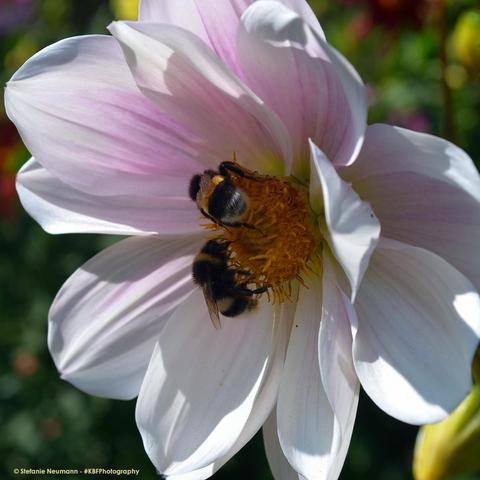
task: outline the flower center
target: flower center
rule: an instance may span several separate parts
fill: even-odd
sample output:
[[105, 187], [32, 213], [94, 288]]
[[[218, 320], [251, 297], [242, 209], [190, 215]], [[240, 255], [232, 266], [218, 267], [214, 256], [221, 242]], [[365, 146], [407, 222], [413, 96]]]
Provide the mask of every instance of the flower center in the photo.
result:
[[255, 285], [255, 289], [266, 289], [269, 299], [275, 303], [279, 303], [289, 298], [292, 292], [291, 281], [296, 280], [303, 284], [302, 275], [309, 267], [321, 238], [309, 205], [307, 189], [288, 177], [263, 176], [258, 174], [245, 176], [234, 172], [229, 172], [229, 180], [246, 198], [247, 207], [243, 215], [239, 226], [205, 225], [209, 228], [222, 231], [213, 238], [226, 242], [230, 268], [238, 272], [237, 281]]

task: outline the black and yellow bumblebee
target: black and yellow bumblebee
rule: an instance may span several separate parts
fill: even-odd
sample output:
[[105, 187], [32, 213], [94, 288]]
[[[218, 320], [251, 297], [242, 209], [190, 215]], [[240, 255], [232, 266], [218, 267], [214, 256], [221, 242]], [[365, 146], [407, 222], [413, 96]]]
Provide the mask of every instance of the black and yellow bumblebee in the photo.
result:
[[244, 192], [232, 182], [231, 175], [233, 173], [239, 176], [258, 181], [265, 177], [240, 167], [236, 162], [226, 161], [219, 165], [218, 171], [210, 170], [205, 170], [203, 174], [196, 175], [190, 180], [189, 194], [192, 200], [196, 202], [199, 209], [202, 214], [220, 226], [234, 227], [245, 226], [243, 227], [252, 228], [242, 221], [248, 207], [248, 199]]
[[[255, 295], [265, 292], [267, 288], [250, 289], [248, 286], [249, 272], [238, 270], [228, 265], [228, 242], [223, 240], [209, 240], [195, 258], [193, 264], [192, 273], [194, 281], [202, 288], [211, 320], [216, 329], [220, 327], [219, 313], [229, 317], [234, 317], [254, 308], [257, 303]], [[257, 181], [267, 178], [243, 168], [235, 162], [226, 161], [219, 165], [218, 171], [207, 170], [200, 174], [194, 176], [191, 180], [189, 188], [189, 195], [196, 203], [201, 213], [218, 225], [233, 228], [243, 227], [254, 228], [242, 221], [248, 209], [248, 199], [245, 193], [235, 185], [231, 178], [232, 174]]]
[[[248, 281], [249, 273], [229, 267], [227, 251], [228, 242], [217, 240], [209, 240], [194, 259], [192, 271], [194, 282], [202, 288], [211, 320], [216, 329], [220, 327], [219, 312], [228, 317], [234, 317], [254, 308], [257, 302], [254, 296], [267, 291], [266, 287], [255, 289], [248, 288]], [[245, 279], [239, 281], [239, 277]]]

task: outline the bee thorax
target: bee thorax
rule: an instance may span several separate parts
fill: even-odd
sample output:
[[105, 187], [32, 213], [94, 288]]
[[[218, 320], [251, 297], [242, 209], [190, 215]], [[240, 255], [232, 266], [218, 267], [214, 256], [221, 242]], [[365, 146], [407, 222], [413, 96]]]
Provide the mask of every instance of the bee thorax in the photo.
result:
[[229, 225], [241, 222], [243, 216], [247, 208], [247, 201], [244, 193], [229, 182], [228, 181], [224, 181], [216, 188], [210, 197], [208, 203], [208, 213], [213, 217], [219, 220], [224, 224]]

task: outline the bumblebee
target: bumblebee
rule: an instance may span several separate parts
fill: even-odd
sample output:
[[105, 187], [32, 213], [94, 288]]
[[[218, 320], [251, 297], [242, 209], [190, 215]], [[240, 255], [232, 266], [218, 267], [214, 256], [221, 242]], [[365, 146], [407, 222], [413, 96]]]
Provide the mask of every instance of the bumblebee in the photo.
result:
[[[221, 242], [217, 240], [209, 240], [194, 259], [192, 273], [194, 282], [202, 288], [211, 320], [215, 328], [220, 328], [219, 312], [228, 317], [234, 317], [256, 307], [257, 301], [253, 296], [267, 291], [265, 287], [252, 290], [248, 286], [249, 273], [229, 267], [227, 254], [228, 242]], [[238, 282], [238, 278], [243, 279]]]
[[252, 228], [251, 226], [243, 222], [242, 219], [247, 210], [248, 204], [248, 199], [245, 193], [234, 184], [231, 177], [232, 173], [240, 176], [258, 181], [262, 179], [262, 176], [249, 171], [241, 167], [235, 162], [228, 161], [220, 163], [218, 171], [211, 170], [207, 170], [202, 174], [198, 174], [193, 177], [190, 182], [189, 191], [190, 198], [195, 201], [202, 214], [214, 222], [221, 226], [237, 227], [241, 226]]

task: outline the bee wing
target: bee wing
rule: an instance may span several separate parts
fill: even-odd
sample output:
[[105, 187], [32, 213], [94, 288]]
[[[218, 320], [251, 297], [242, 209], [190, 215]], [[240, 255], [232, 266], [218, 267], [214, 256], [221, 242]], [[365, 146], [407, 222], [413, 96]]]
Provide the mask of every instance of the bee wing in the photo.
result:
[[208, 310], [209, 315], [213, 326], [217, 329], [221, 328], [218, 305], [214, 298], [211, 286], [211, 282], [208, 281], [202, 286], [203, 290], [204, 296]]

